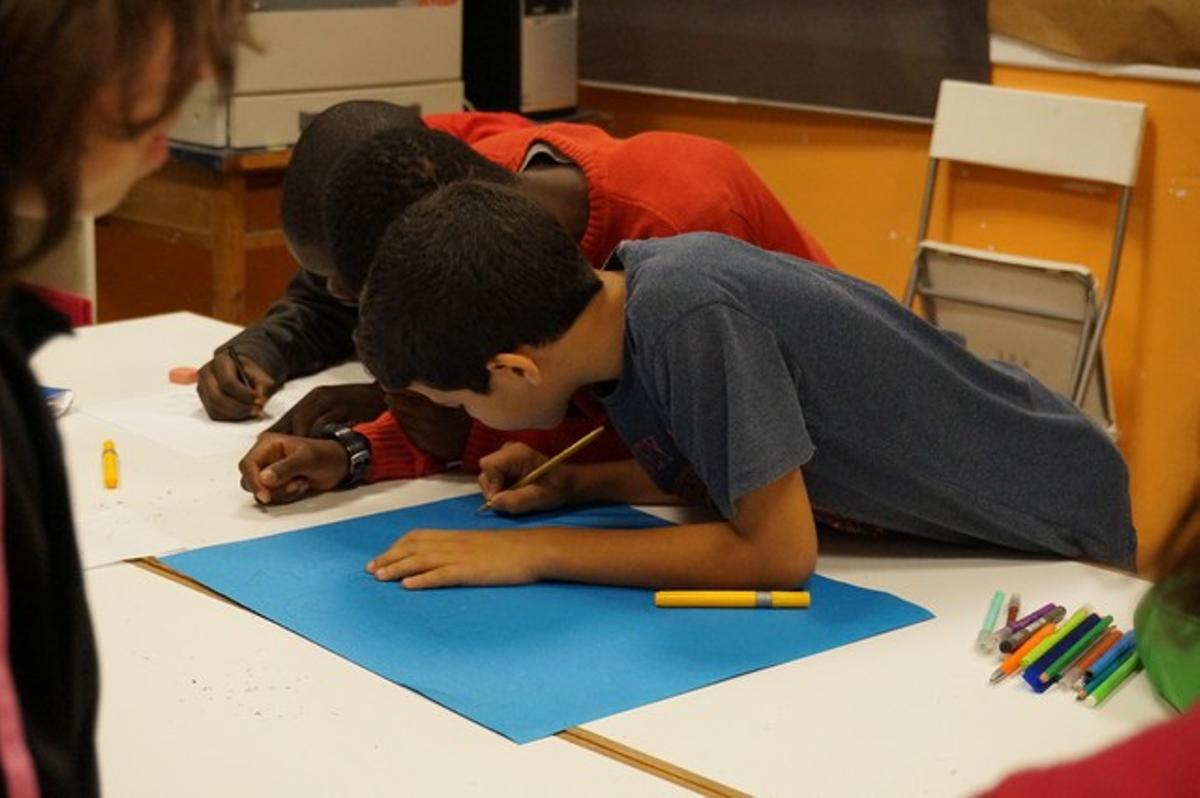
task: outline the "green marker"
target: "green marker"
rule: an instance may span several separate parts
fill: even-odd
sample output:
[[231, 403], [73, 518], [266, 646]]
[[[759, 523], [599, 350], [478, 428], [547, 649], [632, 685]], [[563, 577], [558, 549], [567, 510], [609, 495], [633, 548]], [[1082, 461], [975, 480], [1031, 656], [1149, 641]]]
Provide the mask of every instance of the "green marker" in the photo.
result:
[[1071, 616], [1066, 623], [1045, 639], [1021, 659], [1020, 664], [1022, 669], [1028, 668], [1031, 664], [1035, 662], [1084, 620], [1090, 613], [1089, 605], [1084, 605]]
[[1140, 657], [1134, 649], [1116, 670], [1089, 695], [1087, 699], [1088, 705], [1094, 707], [1098, 705], [1127, 678], [1141, 666]]
[[976, 639], [976, 649], [988, 654], [994, 647], [992, 635], [1004, 598], [1004, 591], [996, 591], [991, 601], [982, 627]]
[[1050, 665], [1039, 677], [1041, 683], [1049, 683], [1060, 676], [1064, 670], [1070, 666], [1106, 630], [1113, 620], [1111, 615], [1106, 615], [1097, 623], [1061, 656]]

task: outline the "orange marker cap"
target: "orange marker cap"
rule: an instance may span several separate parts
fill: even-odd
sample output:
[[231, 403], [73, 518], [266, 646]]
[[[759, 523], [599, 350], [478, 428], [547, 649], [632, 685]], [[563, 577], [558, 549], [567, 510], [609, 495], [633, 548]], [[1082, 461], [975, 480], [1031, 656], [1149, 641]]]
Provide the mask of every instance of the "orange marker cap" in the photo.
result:
[[1036, 632], [1004, 661], [1000, 667], [1006, 674], [1010, 675], [1019, 668], [1021, 659], [1045, 638], [1056, 630], [1058, 624], [1048, 623]]

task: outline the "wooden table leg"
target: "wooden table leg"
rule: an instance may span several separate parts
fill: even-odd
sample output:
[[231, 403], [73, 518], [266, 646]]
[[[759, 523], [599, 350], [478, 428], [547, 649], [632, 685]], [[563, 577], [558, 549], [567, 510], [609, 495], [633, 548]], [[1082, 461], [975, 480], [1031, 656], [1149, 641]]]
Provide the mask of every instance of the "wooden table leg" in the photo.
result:
[[246, 180], [243, 173], [226, 173], [223, 177], [223, 185], [216, 198], [217, 211], [213, 216], [213, 244], [210, 256], [212, 268], [212, 315], [216, 318], [238, 324], [245, 324], [246, 256], [246, 231], [245, 208]]

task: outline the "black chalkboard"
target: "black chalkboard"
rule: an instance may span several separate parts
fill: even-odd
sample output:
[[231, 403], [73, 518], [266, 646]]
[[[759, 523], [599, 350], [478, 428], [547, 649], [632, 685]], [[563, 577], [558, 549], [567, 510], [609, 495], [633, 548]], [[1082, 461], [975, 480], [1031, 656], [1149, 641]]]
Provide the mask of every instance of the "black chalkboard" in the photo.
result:
[[933, 117], [940, 80], [947, 78], [988, 82], [990, 74], [986, 0], [582, 0], [579, 4], [581, 81], [731, 97], [747, 100], [926, 118]]

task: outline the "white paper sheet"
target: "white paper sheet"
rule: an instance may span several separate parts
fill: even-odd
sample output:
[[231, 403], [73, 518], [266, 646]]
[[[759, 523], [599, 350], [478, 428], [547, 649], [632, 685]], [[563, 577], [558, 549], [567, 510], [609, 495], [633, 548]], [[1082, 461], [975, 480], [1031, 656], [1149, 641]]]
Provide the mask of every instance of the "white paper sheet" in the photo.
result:
[[119, 497], [104, 500], [100, 505], [76, 515], [76, 538], [83, 568], [91, 568], [131, 558], [161, 555], [180, 551], [186, 548], [183, 542], [163, 530], [164, 524], [127, 504]]
[[264, 419], [237, 423], [212, 421], [206, 413], [193, 386], [175, 386], [163, 392], [141, 397], [81, 408], [83, 412], [152, 440], [176, 451], [194, 457], [225, 455], [239, 457], [247, 451], [258, 436], [307, 393], [312, 386], [306, 382], [291, 383], [271, 397], [266, 406]]

